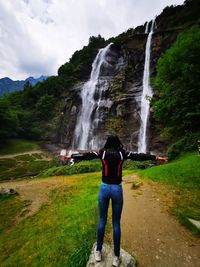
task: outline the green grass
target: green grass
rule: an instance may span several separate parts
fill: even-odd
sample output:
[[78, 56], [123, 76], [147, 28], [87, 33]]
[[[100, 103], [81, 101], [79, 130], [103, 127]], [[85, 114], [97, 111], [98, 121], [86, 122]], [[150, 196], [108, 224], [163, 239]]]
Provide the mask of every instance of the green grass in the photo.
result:
[[0, 155], [19, 153], [21, 153], [29, 151], [36, 150], [40, 149], [39, 144], [37, 141], [21, 139], [10, 139], [6, 141], [5, 142], [0, 144]]
[[[21, 178], [37, 176], [40, 173], [54, 166], [54, 168], [59, 165], [58, 161], [49, 158], [49, 154], [48, 157], [45, 152], [39, 154], [35, 153], [31, 155], [29, 154], [18, 155], [18, 156], [15, 155], [11, 158], [0, 158], [0, 180], [11, 180]], [[11, 139], [4, 143], [0, 145], [0, 155], [14, 154], [19, 153], [23, 153], [40, 149], [39, 143], [35, 141], [30, 140], [18, 139]]]
[[142, 176], [150, 178], [157, 181], [164, 181], [171, 184], [178, 186], [188, 187], [200, 189], [200, 158], [197, 153], [196, 151], [194, 152], [186, 153], [175, 160], [166, 164], [150, 168], [140, 172]]
[[100, 180], [100, 173], [92, 173], [94, 174], [77, 175], [73, 177], [63, 177], [63, 179], [76, 179], [77, 183], [60, 187], [53, 191], [50, 196], [48, 203], [44, 204], [36, 214], [27, 218], [16, 224], [13, 222], [13, 218], [20, 213], [25, 203], [19, 201], [18, 196], [13, 197], [9, 199], [5, 199], [0, 202], [1, 218], [0, 255], [1, 266], [63, 266], [78, 267], [85, 266], [94, 240], [95, 242], [97, 222], [97, 197]]
[[12, 227], [15, 222], [15, 220], [16, 216], [20, 214], [24, 207], [26, 207], [27, 203], [26, 201], [21, 201], [20, 197], [17, 195], [12, 195], [4, 196], [0, 195], [0, 219], [1, 217], [0, 224], [0, 234], [2, 234], [6, 229], [8, 230]]
[[35, 176], [37, 175], [46, 169], [48, 169], [52, 167], [52, 166], [56, 166], [57, 162], [52, 159], [53, 160], [48, 160], [46, 159], [44, 154], [36, 154], [32, 155], [24, 154], [26, 155], [22, 155], [14, 157], [15, 158], [0, 159], [0, 180], [5, 180], [16, 179], [26, 177]]
[[152, 163], [152, 161], [138, 161], [128, 160], [126, 161], [125, 161], [124, 165], [124, 169], [129, 170], [145, 169], [150, 167], [153, 166]]
[[195, 232], [200, 232], [192, 227], [187, 218], [192, 218], [200, 221], [200, 158], [197, 152], [194, 152], [186, 153], [181, 156], [175, 160], [167, 164], [143, 170], [138, 171], [139, 175], [145, 178], [149, 178], [155, 181], [169, 184], [173, 187], [177, 195], [176, 200], [176, 204], [172, 209], [172, 213], [176, 215], [184, 225], [191, 229]]
[[39, 176], [41, 177], [45, 177], [63, 175], [68, 175], [93, 172], [101, 171], [102, 168], [100, 160], [92, 160], [90, 161], [81, 161], [71, 166], [70, 165], [58, 166], [54, 166], [50, 168], [43, 171]]

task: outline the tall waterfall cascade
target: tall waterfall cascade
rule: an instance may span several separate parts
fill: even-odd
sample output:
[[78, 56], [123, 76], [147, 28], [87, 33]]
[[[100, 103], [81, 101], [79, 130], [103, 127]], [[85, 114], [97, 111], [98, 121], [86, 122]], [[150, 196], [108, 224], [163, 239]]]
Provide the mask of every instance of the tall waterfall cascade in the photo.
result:
[[96, 133], [99, 123], [103, 121], [101, 109], [109, 109], [112, 105], [112, 101], [105, 97], [106, 92], [109, 87], [109, 79], [101, 79], [101, 75], [102, 69], [107, 70], [113, 67], [109, 60], [109, 55], [112, 43], [101, 49], [100, 49], [95, 58], [92, 65], [92, 70], [90, 75], [90, 79], [85, 83], [81, 89], [80, 95], [82, 102], [81, 108], [79, 112], [75, 129], [74, 134], [73, 145], [72, 145], [74, 149], [95, 149], [99, 147], [98, 140], [99, 138]]
[[141, 153], [146, 153], [147, 151], [147, 142], [148, 126], [148, 122], [150, 111], [150, 100], [153, 95], [153, 93], [152, 89], [150, 85], [150, 69], [151, 51], [151, 47], [153, 31], [154, 29], [155, 20], [156, 19], [152, 20], [150, 31], [148, 33], [149, 23], [147, 23], [145, 31], [146, 34], [148, 34], [146, 45], [145, 54], [145, 60], [143, 78], [143, 89], [141, 97], [141, 103], [140, 116], [141, 120], [139, 132], [138, 143], [138, 152]]

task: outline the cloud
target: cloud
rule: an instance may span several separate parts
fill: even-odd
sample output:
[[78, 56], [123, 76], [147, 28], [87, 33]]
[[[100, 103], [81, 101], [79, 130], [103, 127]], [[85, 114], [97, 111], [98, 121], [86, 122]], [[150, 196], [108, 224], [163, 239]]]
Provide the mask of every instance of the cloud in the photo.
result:
[[144, 0], [108, 0], [66, 0], [9, 0], [0, 2], [0, 77], [8, 76], [14, 79], [23, 79], [29, 76], [52, 75], [57, 73], [57, 69], [69, 59], [76, 50], [80, 49], [87, 44], [90, 36], [100, 34], [106, 38], [117, 35], [131, 27], [135, 27], [151, 19], [156, 15], [160, 13], [165, 6], [175, 4], [181, 4], [184, 0], [156, 0], [152, 1]]
[[[31, 25], [30, 18], [25, 16], [20, 10], [23, 10], [21, 5], [16, 5], [12, 6], [8, 0], [7, 4], [0, 3], [0, 19], [1, 17], [0, 26], [1, 30], [0, 41], [0, 52], [1, 62], [0, 60], [1, 77], [7, 76], [17, 78], [24, 78], [30, 75], [36, 76], [40, 76], [41, 72], [50, 74], [54, 71], [53, 64], [56, 60], [53, 54], [48, 56], [44, 51], [44, 50], [39, 44], [32, 33], [29, 27]], [[17, 16], [12, 16], [11, 12], [12, 8], [16, 8]], [[39, 70], [35, 67], [33, 67], [37, 65]], [[32, 64], [33, 68], [29, 68]]]
[[23, 0], [23, 1], [26, 5], [26, 11], [28, 16], [33, 19], [37, 19], [42, 23], [48, 24], [54, 22], [52, 18], [50, 16], [48, 10], [49, 7], [52, 3], [52, 1], [46, 0], [37, 0], [31, 1]]

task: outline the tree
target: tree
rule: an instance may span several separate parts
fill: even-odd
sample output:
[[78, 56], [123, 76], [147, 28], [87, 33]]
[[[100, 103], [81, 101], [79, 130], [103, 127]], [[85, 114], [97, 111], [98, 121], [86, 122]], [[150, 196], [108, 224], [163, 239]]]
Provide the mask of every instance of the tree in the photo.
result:
[[51, 118], [52, 112], [54, 101], [53, 97], [47, 94], [43, 95], [45, 96], [40, 97], [40, 98], [36, 105], [36, 110], [40, 119], [48, 119], [50, 116]]
[[154, 84], [155, 88], [159, 94], [159, 98], [154, 98], [153, 102], [154, 116], [161, 124], [163, 128], [162, 132], [172, 141], [176, 141], [190, 133], [196, 133], [199, 131], [200, 105], [200, 79], [199, 81], [200, 73], [200, 26], [193, 26], [191, 29], [179, 35], [176, 41], [159, 60], [157, 66], [157, 73]]
[[2, 98], [0, 101], [0, 126], [1, 124], [0, 133], [0, 142], [4, 142], [5, 140], [6, 139], [10, 137], [16, 136], [16, 134], [18, 126], [18, 119], [17, 115], [10, 107], [9, 103], [6, 98]]

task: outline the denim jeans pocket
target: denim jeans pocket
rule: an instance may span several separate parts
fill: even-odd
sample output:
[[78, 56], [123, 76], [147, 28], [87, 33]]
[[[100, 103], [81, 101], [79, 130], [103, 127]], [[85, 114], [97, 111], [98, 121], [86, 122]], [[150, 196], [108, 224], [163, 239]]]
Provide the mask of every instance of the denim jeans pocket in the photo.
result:
[[113, 185], [111, 186], [111, 190], [115, 192], [122, 192], [122, 185], [120, 184], [118, 185]]

